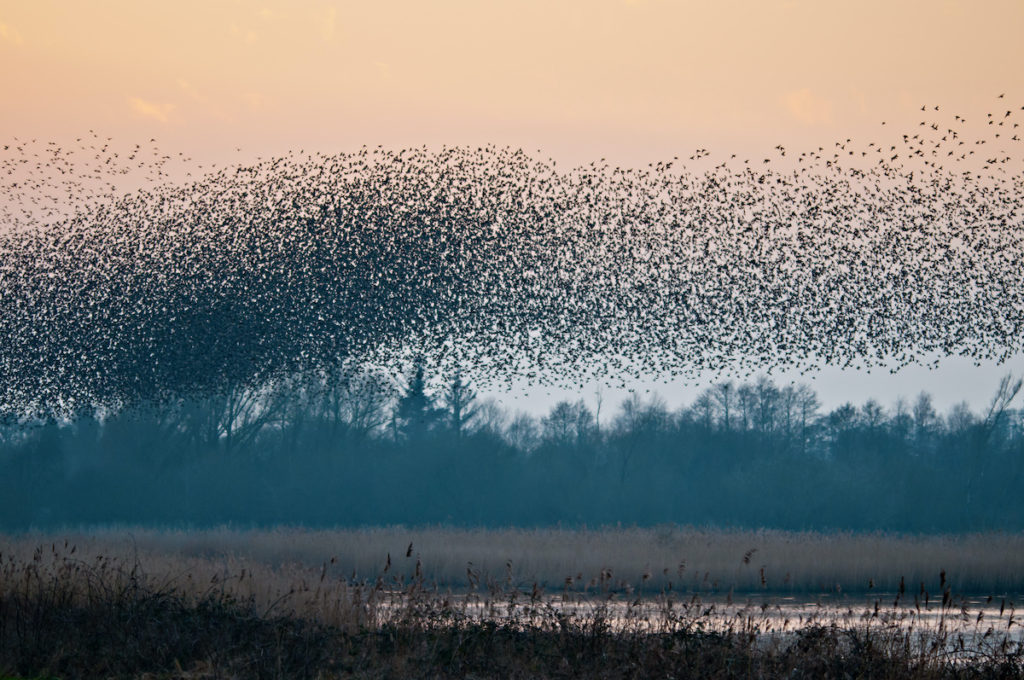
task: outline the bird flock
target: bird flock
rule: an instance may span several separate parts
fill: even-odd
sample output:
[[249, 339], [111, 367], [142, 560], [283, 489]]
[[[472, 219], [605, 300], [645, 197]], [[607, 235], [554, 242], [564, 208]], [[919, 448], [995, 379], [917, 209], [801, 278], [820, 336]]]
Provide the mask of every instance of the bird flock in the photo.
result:
[[[555, 162], [510, 148], [370, 149], [332, 155], [299, 153], [230, 167], [199, 169], [151, 144], [114, 151], [111, 140], [92, 133], [70, 146], [20, 139], [4, 144], [0, 164], [0, 414], [9, 419], [64, 417], [92, 410], [199, 395], [306, 374], [329, 375], [368, 364], [398, 369], [414, 357], [487, 386], [519, 380], [565, 386], [594, 378], [617, 383], [638, 376], [683, 380], [709, 370], [812, 369], [823, 364], [899, 367], [938, 355], [1001, 360], [1021, 351], [1024, 337], [1024, 180], [1019, 128], [1024, 111], [996, 98], [999, 109], [973, 125], [928, 106], [918, 127], [866, 145], [847, 140], [799, 153], [777, 145], [770, 158], [714, 160], [707, 150], [640, 168], [613, 167], [603, 160], [562, 171]], [[114, 182], [131, 172], [148, 180], [143, 189], [119, 192]], [[168, 163], [194, 170], [196, 177], [169, 181]]]

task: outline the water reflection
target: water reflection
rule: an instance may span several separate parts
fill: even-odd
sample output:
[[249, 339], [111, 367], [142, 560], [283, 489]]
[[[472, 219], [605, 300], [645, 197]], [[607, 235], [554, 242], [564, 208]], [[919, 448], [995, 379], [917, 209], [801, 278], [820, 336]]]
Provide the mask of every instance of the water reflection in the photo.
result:
[[[909, 597], [897, 593], [865, 595], [784, 596], [757, 594], [740, 596], [661, 593], [655, 596], [627, 596], [614, 592], [598, 595], [566, 591], [548, 595], [536, 589], [481, 593], [477, 592], [449, 593], [440, 606], [454, 619], [470, 621], [516, 621], [525, 628], [552, 625], [581, 629], [603, 628], [611, 631], [645, 633], [698, 633], [745, 637], [760, 646], [782, 645], [815, 629], [860, 634], [860, 639], [871, 638], [889, 646], [896, 644], [914, 654], [932, 656], [941, 655], [953, 660], [967, 660], [981, 654], [1024, 653], [1024, 627], [1011, 597], [946, 597], [938, 601]], [[416, 598], [410, 598], [408, 591], [395, 591], [391, 600], [377, 603], [385, 619], [399, 620], [408, 613]]]

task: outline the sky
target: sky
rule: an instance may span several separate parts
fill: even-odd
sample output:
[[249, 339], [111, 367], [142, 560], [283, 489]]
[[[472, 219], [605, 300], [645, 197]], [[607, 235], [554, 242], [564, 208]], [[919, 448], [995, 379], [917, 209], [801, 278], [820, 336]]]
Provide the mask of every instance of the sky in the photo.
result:
[[385, 0], [373, 3], [197, 1], [166, 3], [113, 0], [92, 3], [0, 0], [0, 126], [6, 135], [55, 137], [79, 134], [90, 128], [126, 139], [157, 137], [167, 148], [203, 156], [268, 155], [307, 147], [331, 153], [365, 145], [405, 146], [494, 143], [536, 150], [570, 164], [606, 157], [616, 163], [639, 164], [704, 147], [715, 153], [757, 153], [780, 143], [810, 147], [842, 137], [876, 135], [881, 120], [913, 122], [921, 104], [942, 104], [968, 114], [985, 109], [998, 92], [1024, 93], [1023, 2], [902, 1], [833, 2], [791, 0], [680, 2], [649, 0], [519, 0], [512, 2]]
[[[168, 152], [182, 152], [199, 162], [236, 163], [301, 149], [332, 153], [381, 144], [388, 147], [495, 144], [522, 148], [573, 166], [599, 158], [630, 167], [707, 148], [714, 157], [760, 156], [777, 144], [808, 150], [850, 137], [867, 141], [882, 133], [881, 121], [900, 130], [915, 125], [923, 104], [980, 118], [998, 94], [1024, 101], [1024, 0], [979, 1], [929, 0], [842, 2], [791, 0], [695, 2], [647, 0], [518, 0], [514, 2], [390, 0], [375, 2], [249, 2], [226, 0], [64, 2], [0, 0], [0, 137], [63, 140], [93, 130], [126, 142], [154, 139]], [[823, 374], [813, 382], [827, 404], [874, 395], [883, 401], [929, 388], [939, 405], [984, 402], [1007, 369], [1024, 374], [1024, 361], [1017, 359], [1004, 366], [976, 367], [945, 361], [939, 371]], [[513, 401], [535, 411], [563, 395], [543, 390]], [[670, 401], [686, 399], [696, 387], [659, 389]]]

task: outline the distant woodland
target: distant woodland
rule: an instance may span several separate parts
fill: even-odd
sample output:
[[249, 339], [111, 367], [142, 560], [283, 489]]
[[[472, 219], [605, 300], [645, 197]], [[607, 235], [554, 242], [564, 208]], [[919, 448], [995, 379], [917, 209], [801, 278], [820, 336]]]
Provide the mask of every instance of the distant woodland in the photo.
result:
[[808, 385], [778, 385], [763, 377], [747, 383], [723, 382], [706, 390], [691, 404], [672, 411], [660, 399], [634, 396], [618, 405], [560, 402], [542, 417], [509, 413], [481, 397], [459, 376], [430, 376], [421, 364], [399, 381], [369, 370], [283, 381], [257, 389], [238, 389], [202, 399], [90, 415], [73, 421], [8, 425], [0, 433], [0, 527], [8, 530], [116, 523], [175, 526], [300, 524], [310, 526], [429, 525], [486, 526], [573, 526], [687, 524], [700, 526], [934, 532], [1024, 530], [1024, 410], [1013, 408], [1022, 383], [1007, 376], [979, 411], [962, 404], [943, 414], [936, 411], [928, 394], [886, 405], [873, 400], [825, 411]]

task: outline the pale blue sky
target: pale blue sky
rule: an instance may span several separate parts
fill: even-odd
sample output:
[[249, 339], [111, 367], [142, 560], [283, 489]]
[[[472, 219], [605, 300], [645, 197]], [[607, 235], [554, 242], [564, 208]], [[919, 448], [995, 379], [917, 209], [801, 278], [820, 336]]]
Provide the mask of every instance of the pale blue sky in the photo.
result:
[[[883, 368], [874, 368], [869, 371], [828, 367], [802, 375], [797, 370], [773, 371], [769, 376], [780, 386], [792, 382], [809, 384], [817, 393], [825, 411], [849, 401], [859, 405], [873, 398], [889, 409], [900, 397], [912, 402], [922, 390], [929, 393], [937, 410], [943, 414], [958, 402], [966, 401], [975, 412], [981, 411], [990, 401], [1001, 379], [1005, 374], [1024, 375], [1024, 355], [1019, 355], [1001, 364], [987, 361], [976, 367], [971, 360], [955, 357], [941, 359], [938, 367], [930, 370], [926, 367], [915, 365], [905, 367], [894, 374]], [[538, 416], [544, 414], [557, 402], [565, 399], [573, 401], [582, 397], [591, 408], [595, 407], [598, 389], [602, 397], [602, 415], [611, 415], [632, 391], [636, 391], [646, 400], [657, 394], [673, 409], [690, 404], [704, 389], [727, 378], [708, 375], [704, 379], [686, 384], [668, 384], [655, 380], [631, 383], [627, 389], [609, 387], [599, 382], [588, 384], [582, 389], [518, 386], [511, 391], [494, 390], [482, 393], [512, 411], [524, 411]], [[1024, 405], [1024, 397], [1019, 396], [1015, 408]], [[741, 382], [745, 379], [732, 377], [734, 381]], [[755, 380], [756, 374], [746, 379]]]

